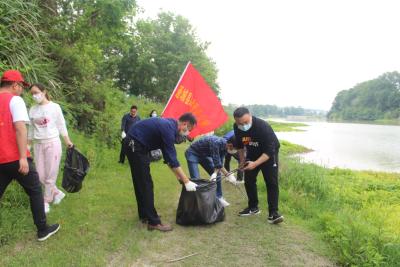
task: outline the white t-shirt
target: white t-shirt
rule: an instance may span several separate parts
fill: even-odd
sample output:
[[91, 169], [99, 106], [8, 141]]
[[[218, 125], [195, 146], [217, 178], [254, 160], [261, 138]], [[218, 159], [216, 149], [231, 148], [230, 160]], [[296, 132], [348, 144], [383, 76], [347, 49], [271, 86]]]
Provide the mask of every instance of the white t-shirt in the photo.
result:
[[48, 104], [42, 105], [35, 105], [29, 109], [29, 117], [31, 122], [31, 126], [29, 127], [28, 138], [30, 140], [34, 140], [40, 143], [49, 141], [55, 138], [59, 138], [60, 133], [63, 136], [67, 136], [68, 134], [64, 117], [60, 106], [55, 103], [50, 101]]
[[22, 121], [30, 123], [29, 122], [29, 118], [26, 106], [24, 100], [19, 96], [13, 96], [9, 104], [11, 115], [12, 113], [13, 122]]

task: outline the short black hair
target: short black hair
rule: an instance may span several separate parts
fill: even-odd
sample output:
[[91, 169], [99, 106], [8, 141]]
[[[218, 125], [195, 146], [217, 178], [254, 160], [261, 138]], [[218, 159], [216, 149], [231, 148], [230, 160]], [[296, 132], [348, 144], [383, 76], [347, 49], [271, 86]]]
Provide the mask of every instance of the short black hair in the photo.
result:
[[238, 147], [236, 140], [236, 138], [234, 134], [232, 137], [227, 140], [227, 141], [228, 144], [232, 144], [234, 148]]
[[250, 114], [250, 110], [249, 112], [248, 108], [244, 107], [240, 107], [236, 109], [233, 114], [234, 118], [240, 118], [246, 114]]
[[197, 122], [196, 118], [192, 113], [188, 112], [183, 114], [179, 117], [179, 121], [182, 122], [188, 122], [194, 126], [198, 123]]
[[135, 109], [137, 110], [138, 109], [136, 105], [132, 105], [130, 109], [130, 110]]
[[1, 87], [9, 87], [14, 83], [16, 82], [13, 81], [1, 81], [0, 86]]

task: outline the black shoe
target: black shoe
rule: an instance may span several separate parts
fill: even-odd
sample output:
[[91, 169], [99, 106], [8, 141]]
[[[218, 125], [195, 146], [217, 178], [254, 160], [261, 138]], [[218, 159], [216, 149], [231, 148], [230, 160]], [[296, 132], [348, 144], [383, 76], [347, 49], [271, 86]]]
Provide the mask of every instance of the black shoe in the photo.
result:
[[58, 224], [53, 224], [55, 225], [47, 226], [46, 225], [46, 229], [42, 231], [38, 231], [37, 234], [38, 237], [38, 241], [44, 241], [54, 234], [57, 233], [60, 228], [60, 225]]
[[125, 163], [122, 161], [118, 161], [118, 163], [123, 164]]
[[247, 216], [260, 214], [262, 212], [257, 208], [245, 208], [243, 211], [239, 212], [238, 216]]
[[268, 222], [272, 224], [278, 224], [284, 221], [284, 217], [278, 213], [277, 212], [273, 214], [268, 217]]

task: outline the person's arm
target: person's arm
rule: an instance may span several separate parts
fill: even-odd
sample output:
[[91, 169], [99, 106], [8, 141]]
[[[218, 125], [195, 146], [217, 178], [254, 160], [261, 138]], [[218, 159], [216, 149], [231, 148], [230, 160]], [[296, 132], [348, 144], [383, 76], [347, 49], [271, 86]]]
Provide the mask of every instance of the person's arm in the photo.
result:
[[66, 127], [66, 123], [60, 106], [58, 104], [56, 107], [56, 126], [60, 133], [63, 138], [64, 142], [66, 145], [66, 146], [70, 148], [73, 147], [73, 144], [70, 139], [68, 135], [68, 132]]
[[184, 184], [185, 184], [190, 181], [189, 179], [186, 175], [181, 167], [179, 166], [180, 167], [172, 168], [171, 169], [179, 181], [180, 181]]
[[121, 123], [121, 131], [124, 132], [125, 132], [126, 120], [126, 116], [125, 114], [122, 118]]
[[258, 166], [269, 160], [269, 158], [273, 155], [273, 151], [272, 136], [273, 132], [272, 128], [265, 123], [262, 123], [259, 128], [260, 134], [261, 137], [262, 135], [262, 139], [260, 141], [261, 148], [263, 153], [262, 154], [256, 161], [248, 161], [246, 166], [245, 166], [244, 170], [252, 170]]
[[270, 157], [266, 154], [264, 153], [255, 161], [247, 161], [246, 164], [246, 166], [242, 169], [247, 170], [252, 170], [263, 163], [269, 160]]
[[220, 145], [217, 141], [213, 141], [213, 139], [210, 139], [209, 142], [209, 149], [211, 153], [212, 158], [214, 167], [214, 173], [219, 172], [222, 167], [222, 163], [220, 159], [220, 149], [219, 145]]
[[16, 138], [19, 154], [19, 170], [18, 170], [21, 174], [25, 175], [29, 173], [29, 167], [27, 159], [27, 130], [26, 126], [25, 121], [18, 121], [13, 123], [16, 131]]

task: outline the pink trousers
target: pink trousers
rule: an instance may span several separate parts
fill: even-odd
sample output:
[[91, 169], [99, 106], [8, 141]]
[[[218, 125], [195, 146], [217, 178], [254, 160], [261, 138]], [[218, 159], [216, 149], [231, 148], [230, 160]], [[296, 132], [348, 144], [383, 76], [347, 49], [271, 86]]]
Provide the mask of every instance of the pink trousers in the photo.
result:
[[49, 142], [43, 143], [34, 143], [34, 155], [36, 168], [39, 175], [40, 182], [44, 187], [44, 202], [51, 203], [56, 195], [60, 192], [56, 186], [56, 182], [59, 170], [62, 152], [61, 142], [59, 138], [55, 138], [55, 139]]

